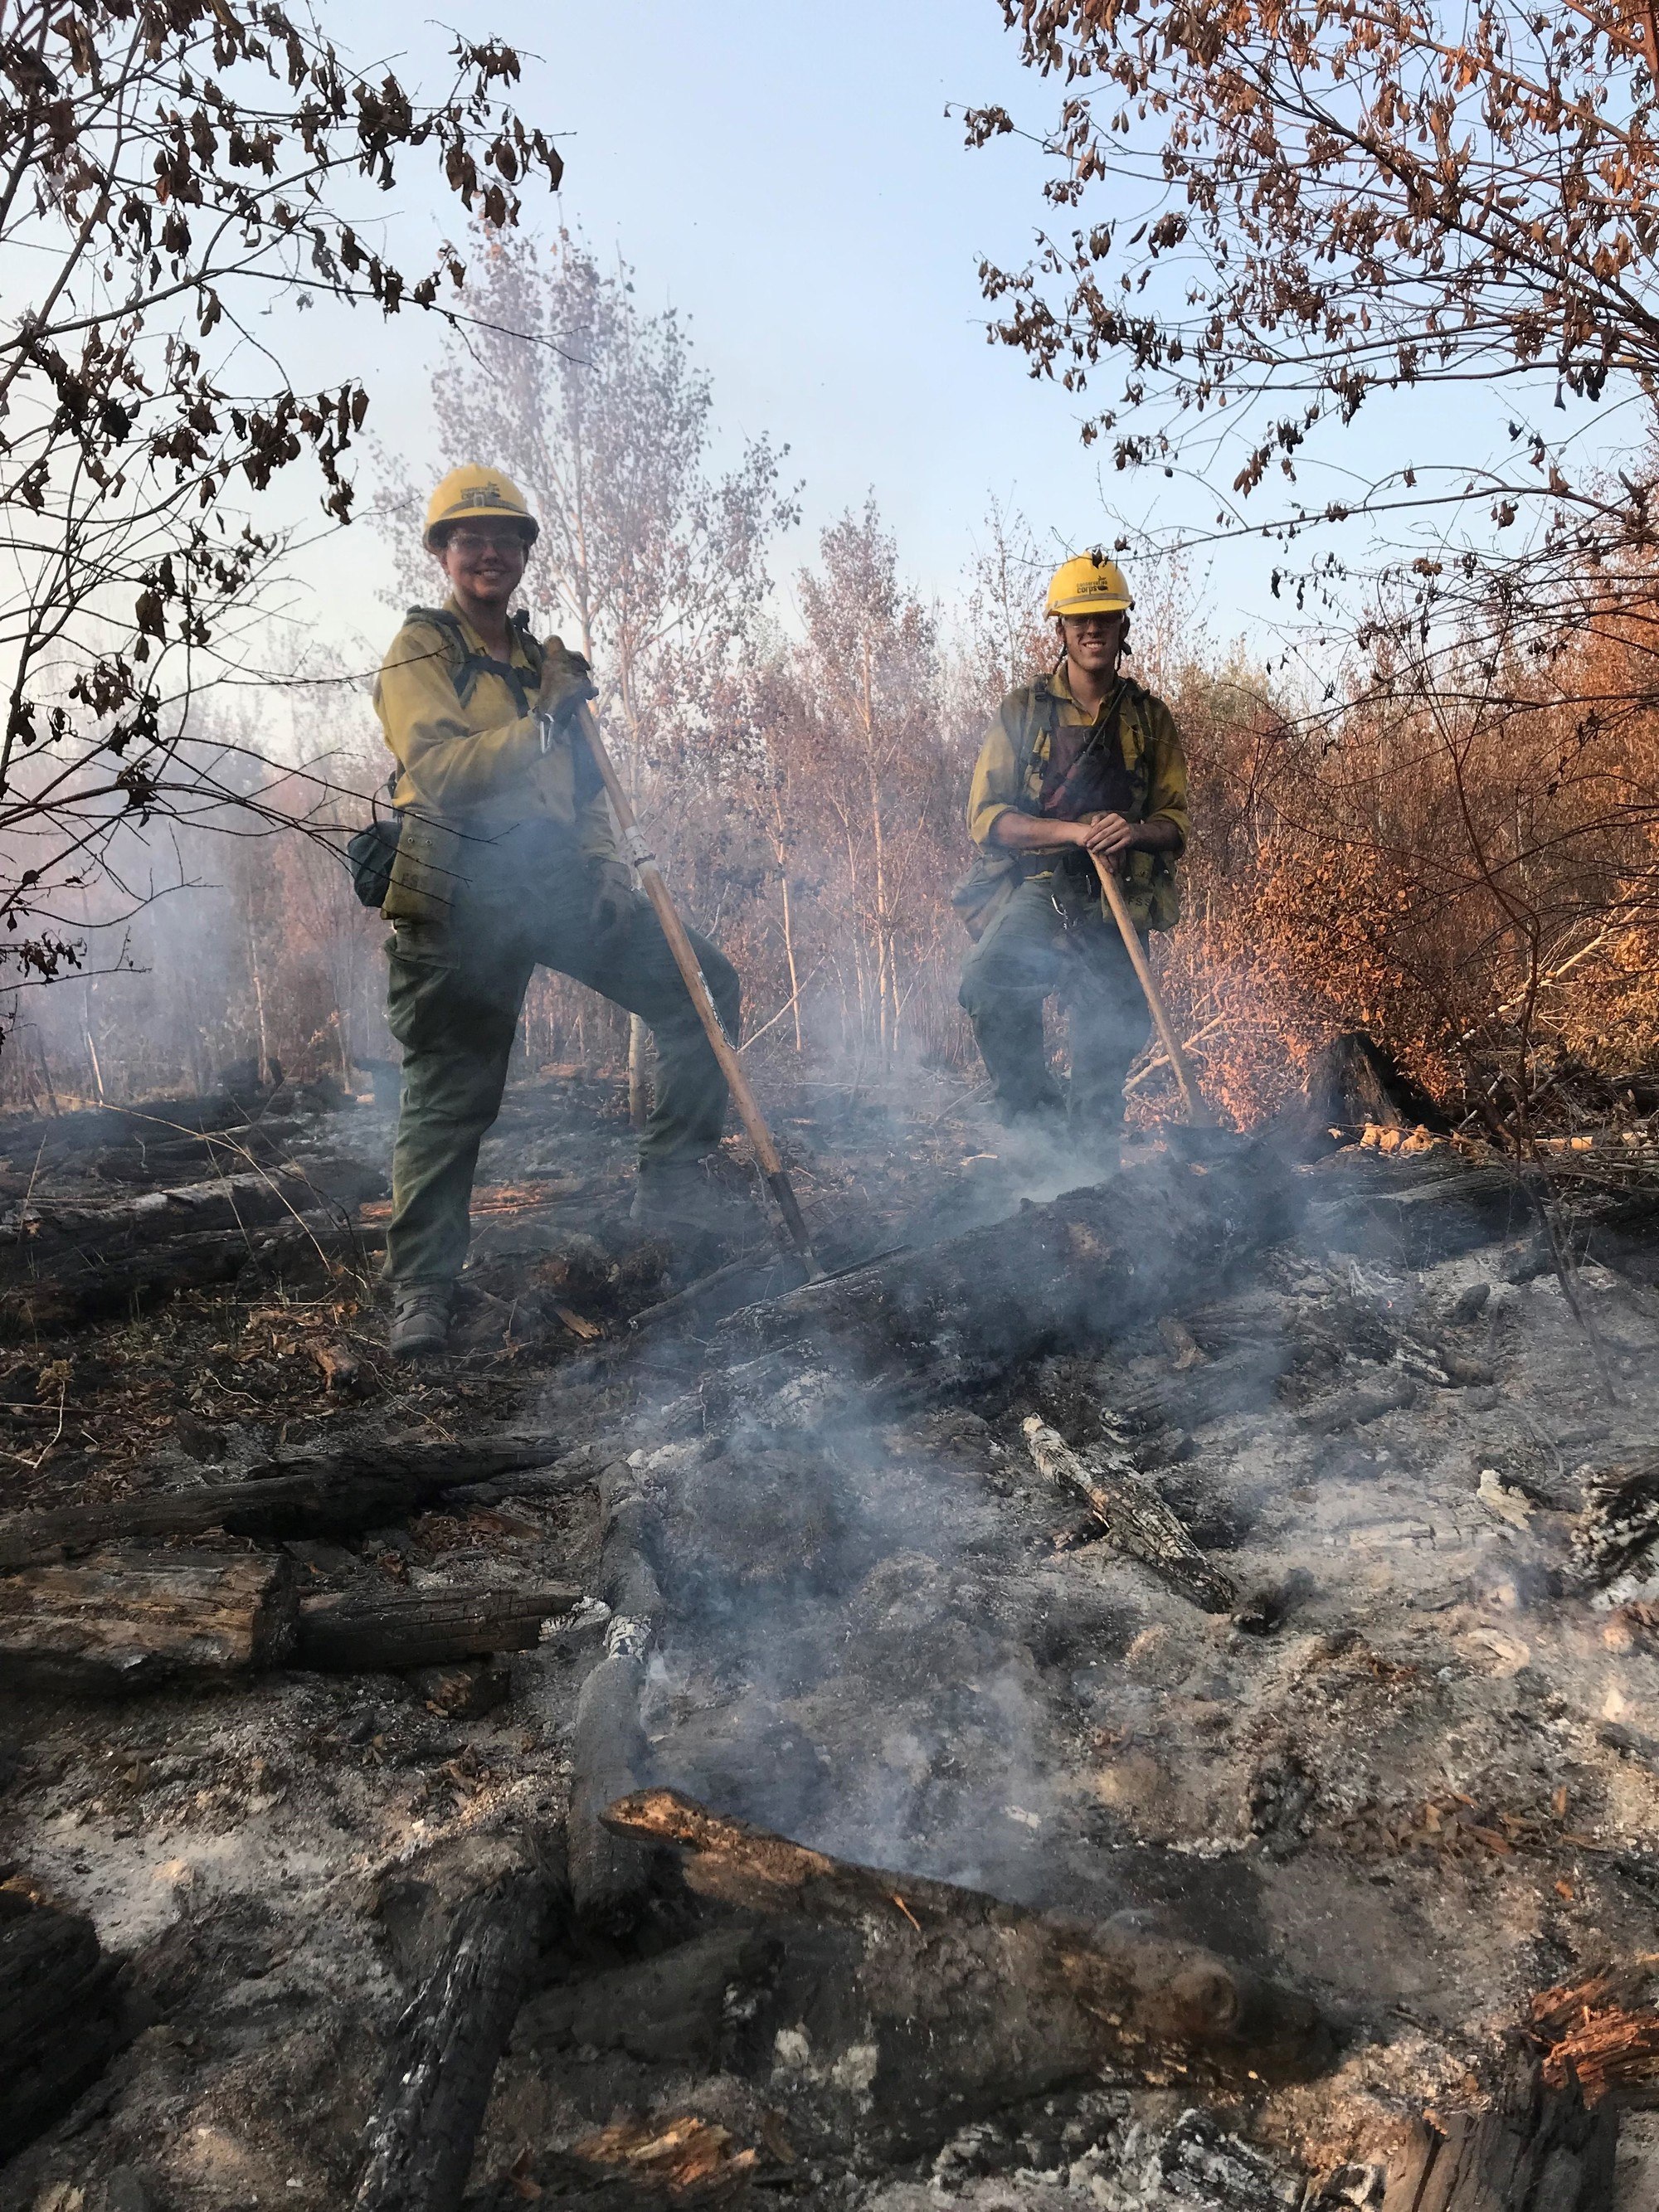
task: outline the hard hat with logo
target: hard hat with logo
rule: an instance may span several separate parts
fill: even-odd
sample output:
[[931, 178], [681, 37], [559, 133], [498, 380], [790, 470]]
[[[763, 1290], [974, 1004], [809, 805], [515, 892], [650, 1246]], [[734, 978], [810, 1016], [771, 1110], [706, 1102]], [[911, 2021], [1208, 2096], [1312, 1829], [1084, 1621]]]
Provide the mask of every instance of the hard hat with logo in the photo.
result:
[[423, 540], [428, 550], [440, 550], [450, 528], [462, 522], [509, 520], [518, 526], [528, 546], [539, 533], [523, 493], [502, 471], [471, 464], [453, 469], [442, 478], [428, 501]]
[[1109, 614], [1129, 611], [1133, 603], [1127, 582], [1117, 564], [1097, 550], [1064, 562], [1054, 573], [1048, 588], [1045, 612], [1049, 616], [1079, 616], [1094, 613]]

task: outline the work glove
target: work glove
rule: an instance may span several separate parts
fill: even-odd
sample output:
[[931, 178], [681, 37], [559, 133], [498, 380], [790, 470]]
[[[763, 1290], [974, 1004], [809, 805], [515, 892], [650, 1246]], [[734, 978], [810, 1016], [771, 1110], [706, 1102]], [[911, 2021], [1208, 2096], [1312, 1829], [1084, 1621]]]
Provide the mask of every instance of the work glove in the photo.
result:
[[563, 721], [578, 705], [598, 696], [587, 659], [581, 654], [567, 649], [556, 636], [547, 641], [537, 702], [537, 710], [550, 714], [556, 721]]
[[637, 896], [629, 868], [620, 860], [606, 859], [592, 861], [592, 899], [590, 911], [595, 951], [602, 956], [618, 944], [631, 919]]

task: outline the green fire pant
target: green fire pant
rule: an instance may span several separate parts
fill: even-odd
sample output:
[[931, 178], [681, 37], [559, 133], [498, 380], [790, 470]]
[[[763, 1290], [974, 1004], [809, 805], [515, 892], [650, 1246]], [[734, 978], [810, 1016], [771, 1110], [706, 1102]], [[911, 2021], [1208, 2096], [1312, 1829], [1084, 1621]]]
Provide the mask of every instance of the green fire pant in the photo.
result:
[[[1121, 1126], [1124, 1111], [1123, 1086], [1132, 1064], [1151, 1032], [1150, 1012], [1119, 933], [1094, 900], [1067, 921], [1054, 906], [1052, 880], [1030, 877], [1020, 884], [966, 957], [959, 995], [1004, 1112], [1013, 1115], [1056, 1109], [1066, 1103], [1073, 1125], [1109, 1133]], [[1069, 1099], [1065, 1101], [1047, 1061], [1043, 1028], [1043, 1001], [1053, 994], [1068, 1011], [1072, 1064]]]
[[[388, 1024], [403, 1049], [401, 1111], [394, 1148], [392, 1213], [387, 1233], [386, 1275], [396, 1286], [450, 1282], [461, 1272], [470, 1242], [470, 1200], [479, 1145], [498, 1114], [524, 994], [536, 964], [558, 969], [639, 1015], [653, 1030], [657, 1049], [654, 1104], [640, 1144], [641, 1161], [655, 1165], [694, 1161], [720, 1142], [728, 1087], [653, 912], [639, 893], [615, 935], [596, 942], [583, 872], [577, 866], [563, 885], [549, 884], [507, 909], [499, 903], [440, 922], [398, 920], [389, 951]], [[729, 1036], [739, 1035], [740, 985], [735, 969], [706, 938], [690, 933]]]

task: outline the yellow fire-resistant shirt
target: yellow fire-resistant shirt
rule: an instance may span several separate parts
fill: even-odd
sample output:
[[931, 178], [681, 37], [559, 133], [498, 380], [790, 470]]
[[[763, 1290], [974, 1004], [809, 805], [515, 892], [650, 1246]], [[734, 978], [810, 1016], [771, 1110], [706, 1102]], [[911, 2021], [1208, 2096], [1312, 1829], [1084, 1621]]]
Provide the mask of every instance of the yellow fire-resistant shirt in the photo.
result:
[[542, 656], [565, 659], [565, 648], [556, 636], [538, 650], [516, 623], [510, 631], [510, 665], [520, 676], [517, 693], [505, 675], [468, 666], [468, 657], [495, 658], [451, 598], [444, 611], [459, 623], [459, 638], [419, 611], [410, 613], [386, 655], [375, 685], [374, 707], [400, 772], [392, 800], [403, 813], [402, 834], [384, 911], [391, 919], [440, 919], [451, 911], [458, 883], [488, 887], [500, 873], [506, 837], [521, 823], [541, 822], [568, 830], [582, 859], [624, 869], [606, 800], [574, 732], [561, 729], [544, 754], [535, 715]]
[[[981, 872], [988, 878], [1005, 877], [1011, 885], [1030, 875], [1052, 875], [1054, 864], [1047, 856], [1013, 854], [991, 842], [997, 818], [1012, 809], [1036, 815], [1054, 726], [1085, 727], [1110, 720], [1112, 696], [1095, 717], [1074, 700], [1063, 660], [1052, 675], [1009, 693], [982, 742], [971, 782], [967, 813], [968, 832], [982, 853]], [[1125, 856], [1123, 885], [1128, 910], [1141, 928], [1170, 928], [1179, 916], [1174, 863], [1189, 836], [1187, 761], [1174, 719], [1164, 702], [1126, 678], [1118, 706], [1119, 738], [1133, 798], [1125, 817], [1136, 822], [1160, 818], [1174, 823], [1181, 842], [1174, 854], [1136, 850]]]

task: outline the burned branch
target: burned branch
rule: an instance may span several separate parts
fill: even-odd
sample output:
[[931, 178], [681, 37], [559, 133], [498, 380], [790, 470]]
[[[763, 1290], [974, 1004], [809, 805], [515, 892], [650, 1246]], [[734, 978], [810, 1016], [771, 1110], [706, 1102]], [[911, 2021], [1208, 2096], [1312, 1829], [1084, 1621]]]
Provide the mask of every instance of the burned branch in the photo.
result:
[[1096, 1445], [1084, 1459], [1054, 1430], [1033, 1415], [1023, 1423], [1027, 1448], [1041, 1474], [1085, 1499], [1112, 1545], [1150, 1566], [1183, 1596], [1209, 1613], [1231, 1613], [1237, 1605], [1237, 1590], [1225, 1575], [1212, 1568], [1179, 1522], [1121, 1450]]

